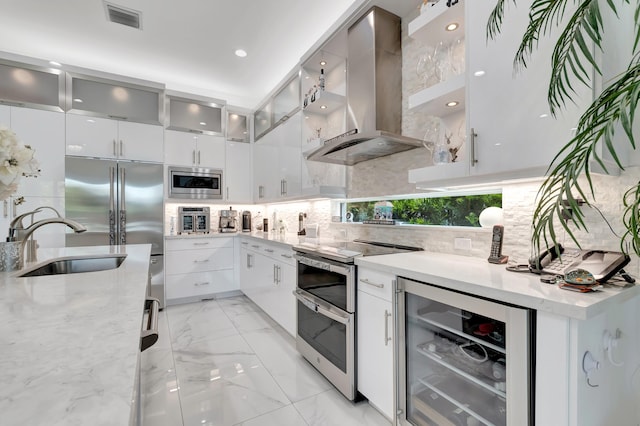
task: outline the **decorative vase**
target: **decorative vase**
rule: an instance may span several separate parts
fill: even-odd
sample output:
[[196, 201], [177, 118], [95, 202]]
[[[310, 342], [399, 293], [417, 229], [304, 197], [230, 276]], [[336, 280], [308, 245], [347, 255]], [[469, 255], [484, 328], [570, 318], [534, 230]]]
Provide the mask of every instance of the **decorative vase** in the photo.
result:
[[20, 269], [22, 265], [22, 252], [21, 254], [22, 242], [20, 241], [16, 241], [14, 242], [0, 242], [0, 272], [6, 272], [15, 271]]

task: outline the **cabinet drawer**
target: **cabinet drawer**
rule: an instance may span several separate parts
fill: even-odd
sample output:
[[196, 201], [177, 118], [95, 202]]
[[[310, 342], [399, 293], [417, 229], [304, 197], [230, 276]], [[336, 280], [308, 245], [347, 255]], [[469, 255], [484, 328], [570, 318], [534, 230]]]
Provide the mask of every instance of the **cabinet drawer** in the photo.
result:
[[234, 256], [232, 248], [214, 248], [212, 249], [186, 250], [170, 252], [166, 253], [166, 271], [167, 275], [210, 271], [228, 269], [233, 269]]
[[358, 268], [357, 290], [370, 294], [388, 301], [392, 301], [393, 283], [396, 277], [392, 274], [373, 270], [361, 267]]
[[296, 262], [295, 258], [293, 256], [294, 253], [292, 249], [284, 248], [280, 246], [266, 245], [261, 248], [261, 253], [276, 261], [284, 264], [291, 265], [295, 266]]
[[233, 281], [233, 270], [223, 270], [217, 271], [172, 275], [166, 277], [166, 299], [175, 299], [213, 294], [237, 289]]
[[167, 251], [197, 249], [220, 248], [233, 248], [233, 238], [185, 238], [183, 239], [170, 239], [166, 240], [165, 245]]

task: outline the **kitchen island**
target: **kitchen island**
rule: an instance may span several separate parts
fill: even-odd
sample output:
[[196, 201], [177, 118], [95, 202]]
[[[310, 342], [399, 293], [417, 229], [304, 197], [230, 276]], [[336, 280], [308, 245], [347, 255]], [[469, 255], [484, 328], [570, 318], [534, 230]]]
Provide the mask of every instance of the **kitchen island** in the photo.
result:
[[116, 269], [92, 272], [19, 278], [21, 271], [0, 273], [0, 411], [3, 425], [124, 425], [129, 425], [135, 412], [134, 399], [137, 383], [141, 328], [148, 282], [150, 245], [129, 245], [62, 248], [38, 250], [39, 263], [58, 257], [118, 254], [126, 254], [126, 260]]

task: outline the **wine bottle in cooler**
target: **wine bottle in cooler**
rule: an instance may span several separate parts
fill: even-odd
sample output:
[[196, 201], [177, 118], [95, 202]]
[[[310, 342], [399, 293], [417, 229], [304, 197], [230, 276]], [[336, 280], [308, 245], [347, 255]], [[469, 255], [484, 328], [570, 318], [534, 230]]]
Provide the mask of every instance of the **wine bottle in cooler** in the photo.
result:
[[319, 89], [320, 91], [324, 91], [325, 89], [325, 80], [324, 69], [321, 69], [319, 79]]

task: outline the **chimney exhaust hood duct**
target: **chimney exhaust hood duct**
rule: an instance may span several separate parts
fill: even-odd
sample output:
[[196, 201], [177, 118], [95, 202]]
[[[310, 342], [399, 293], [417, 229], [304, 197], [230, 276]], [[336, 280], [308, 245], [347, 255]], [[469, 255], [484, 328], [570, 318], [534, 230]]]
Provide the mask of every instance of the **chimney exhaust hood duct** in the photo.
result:
[[374, 7], [348, 29], [347, 90], [347, 132], [324, 142], [323, 146], [310, 153], [307, 160], [349, 165], [421, 147], [422, 141], [401, 135], [402, 112], [402, 78], [401, 25], [400, 18], [378, 7]]

